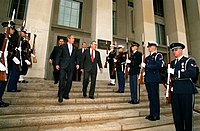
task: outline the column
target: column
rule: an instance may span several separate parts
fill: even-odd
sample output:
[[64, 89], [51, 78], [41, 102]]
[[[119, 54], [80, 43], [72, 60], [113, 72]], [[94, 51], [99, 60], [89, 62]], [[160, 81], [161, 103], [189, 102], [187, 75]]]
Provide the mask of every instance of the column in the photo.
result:
[[[92, 9], [92, 15], [91, 20], [92, 18], [91, 40], [95, 40], [97, 41], [98, 39], [110, 41], [112, 42], [113, 35], [112, 30], [112, 0], [93, 0]], [[108, 68], [106, 69], [104, 69], [103, 74], [98, 73], [97, 78], [98, 79], [104, 80], [108, 80], [109, 78], [108, 72]], [[100, 51], [101, 55], [102, 64], [104, 65], [106, 56], [106, 51], [104, 50], [98, 49], [96, 50]]]
[[188, 55], [187, 43], [186, 36], [185, 24], [184, 19], [183, 8], [182, 4], [182, 0], [165, 0], [163, 1], [164, 5], [164, 11], [165, 25], [166, 35], [170, 36], [169, 37], [169, 43], [174, 42], [179, 42], [183, 43], [186, 47], [184, 50], [184, 55]]
[[37, 77], [44, 78], [45, 74], [45, 64], [47, 63], [46, 61], [47, 49], [49, 38], [51, 24], [51, 20], [53, 5], [53, 1], [55, 0], [29, 0], [27, 13], [26, 24], [26, 29], [27, 27], [28, 31], [31, 31], [31, 38], [32, 40], [30, 42], [32, 46], [33, 39], [33, 35], [35, 34], [37, 35], [36, 40], [36, 51], [37, 63], [33, 63], [32, 68], [29, 69], [27, 76], [30, 77]]
[[[149, 41], [156, 41], [155, 23], [154, 15], [153, 4], [153, 0], [135, 0], [134, 3], [135, 22], [134, 24], [135, 30], [135, 41], [140, 42], [140, 44], [141, 45], [142, 41], [142, 34], [144, 34], [145, 40], [145, 45], [144, 43], [145, 49], [145, 55], [146, 57], [149, 53], [146, 48], [148, 40]], [[142, 48], [142, 45], [141, 47], [140, 45], [140, 49]]]

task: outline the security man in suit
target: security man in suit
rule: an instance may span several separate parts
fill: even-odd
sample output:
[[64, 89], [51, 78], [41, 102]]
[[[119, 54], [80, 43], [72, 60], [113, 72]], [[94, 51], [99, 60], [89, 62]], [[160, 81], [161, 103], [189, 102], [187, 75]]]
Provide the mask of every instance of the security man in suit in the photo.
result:
[[195, 87], [192, 81], [195, 78], [196, 74], [196, 67], [197, 67], [196, 63], [193, 59], [183, 56], [183, 50], [185, 47], [182, 43], [176, 42], [178, 43], [172, 43], [170, 46], [174, 55], [176, 59], [171, 62], [171, 68], [168, 69], [169, 73], [173, 74], [172, 81], [172, 109], [174, 122], [176, 130], [177, 131], [193, 131], [192, 127], [193, 101], [193, 95], [195, 92]]
[[71, 89], [72, 83], [72, 81], [74, 70], [79, 68], [78, 52], [78, 48], [73, 45], [74, 41], [74, 36], [70, 34], [67, 37], [68, 42], [67, 43], [60, 46], [60, 49], [57, 56], [56, 57], [56, 69], [59, 70], [60, 70], [59, 83], [59, 88], [58, 93], [59, 99], [58, 97], [58, 102], [61, 103], [63, 102], [63, 98], [65, 99], [69, 99], [69, 94]]
[[[84, 52], [87, 48], [87, 44], [88, 43], [84, 42], [83, 41], [82, 46], [79, 50], [79, 54], [80, 62], [81, 64], [81, 58]], [[81, 81], [81, 77], [82, 73], [80, 67], [78, 70], [78, 81]]]
[[65, 42], [63, 38], [61, 38], [58, 40], [58, 44], [55, 46], [54, 47], [50, 55], [49, 59], [49, 63], [52, 64], [53, 68], [54, 83], [55, 84], [57, 84], [59, 80], [59, 77], [60, 71], [56, 69], [56, 55], [58, 54], [60, 46], [64, 44], [65, 44]]
[[[5, 56], [3, 56], [2, 47], [5, 37], [6, 34], [5, 34], [7, 31], [8, 27], [7, 29], [8, 25], [8, 22], [4, 22], [1, 24], [3, 28], [4, 28], [5, 33], [1, 33], [0, 34], [0, 59]], [[6, 87], [7, 81], [0, 81], [0, 107], [5, 107], [9, 106], [9, 104], [4, 102], [2, 99], [4, 92]], [[1, 62], [0, 64], [4, 67], [0, 67], [5, 69], [0, 69], [2, 70], [6, 70], [6, 68]]]
[[159, 92], [159, 83], [162, 81], [161, 78], [159, 70], [160, 68], [161, 70], [163, 58], [162, 54], [158, 53], [157, 52], [157, 48], [158, 44], [156, 42], [150, 41], [148, 43], [148, 50], [150, 53], [150, 55], [145, 58], [145, 63], [142, 63], [142, 67], [145, 68], [145, 73], [144, 80], [148, 95], [150, 111], [150, 114], [145, 118], [151, 121], [159, 120], [160, 118], [160, 109]]
[[110, 50], [108, 56], [107, 55], [108, 59], [109, 67], [110, 83], [107, 85], [113, 85], [114, 86], [115, 85], [116, 77], [116, 73], [114, 65], [114, 59], [116, 56], [116, 54], [115, 45], [113, 44], [110, 45]]
[[[18, 32], [15, 28], [15, 23], [11, 24], [10, 30], [10, 34], [11, 34], [9, 38], [8, 49], [7, 47], [8, 54], [7, 58], [8, 66], [8, 77], [7, 92], [19, 92], [22, 90], [18, 90], [17, 87], [17, 83], [19, 79], [21, 68], [20, 58], [19, 57], [21, 48], [19, 48], [19, 36]], [[18, 54], [16, 53], [19, 52]]]
[[96, 83], [97, 69], [97, 64], [100, 70], [101, 73], [103, 71], [101, 59], [100, 52], [96, 50], [97, 43], [95, 42], [97, 41], [92, 41], [90, 44], [90, 48], [84, 51], [83, 55], [82, 56], [81, 63], [81, 67], [80, 67], [82, 72], [84, 72], [83, 89], [82, 88], [83, 93], [83, 97], [86, 97], [87, 95], [87, 87], [89, 83], [89, 78], [91, 75], [91, 83], [89, 93], [89, 97], [90, 99], [94, 99], [94, 95]]
[[126, 57], [126, 53], [123, 52], [124, 46], [122, 45], [118, 45], [118, 53], [119, 53], [116, 57], [116, 59], [114, 59], [115, 65], [116, 63], [116, 67], [118, 82], [118, 91], [117, 89], [116, 93], [124, 93], [125, 87], [125, 79], [124, 75], [125, 71]]
[[138, 75], [140, 72], [140, 67], [142, 60], [142, 53], [138, 51], [138, 47], [140, 46], [137, 42], [133, 42], [131, 46], [131, 55], [129, 59], [127, 60], [126, 61], [129, 66], [130, 70], [129, 71], [130, 79], [129, 83], [130, 82], [131, 99], [132, 100], [128, 102], [131, 104], [137, 104], [139, 103], [138, 98], [138, 83], [137, 85], [138, 81]]

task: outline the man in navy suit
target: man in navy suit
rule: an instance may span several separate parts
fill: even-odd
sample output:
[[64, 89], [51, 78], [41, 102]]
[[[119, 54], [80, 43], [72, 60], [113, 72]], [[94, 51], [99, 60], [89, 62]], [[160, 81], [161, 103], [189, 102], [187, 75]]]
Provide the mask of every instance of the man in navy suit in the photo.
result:
[[158, 53], [157, 52], [157, 48], [158, 44], [156, 42], [150, 41], [148, 43], [148, 50], [150, 53], [150, 55], [145, 58], [145, 63], [142, 63], [142, 67], [146, 68], [145, 69], [145, 74], [144, 78], [145, 84], [147, 90], [149, 102], [150, 112], [150, 114], [145, 118], [151, 121], [159, 120], [160, 118], [160, 109], [159, 92], [159, 84], [161, 81], [161, 76], [159, 70], [161, 69], [163, 62], [163, 58], [162, 54]]
[[176, 130], [177, 131], [192, 131], [192, 123], [193, 103], [193, 95], [195, 92], [195, 87], [192, 80], [194, 80], [196, 75], [196, 69], [197, 65], [193, 58], [190, 58], [183, 56], [183, 49], [186, 47], [181, 43], [176, 42], [178, 43], [172, 43], [170, 46], [176, 59], [171, 62], [171, 68], [168, 69], [169, 73], [173, 74], [172, 80], [172, 84], [173, 88], [172, 93], [172, 109], [174, 122]]
[[54, 84], [57, 84], [59, 80], [59, 77], [60, 71], [56, 69], [56, 57], [59, 52], [59, 50], [60, 46], [64, 44], [65, 42], [63, 38], [60, 38], [58, 42], [58, 45], [54, 46], [53, 50], [50, 55], [49, 62], [49, 63], [53, 65], [53, 70], [54, 68], [53, 72], [54, 80]]
[[90, 87], [89, 96], [90, 99], [94, 99], [94, 95], [96, 83], [97, 69], [97, 64], [100, 69], [100, 73], [101, 72], [103, 71], [101, 59], [100, 54], [100, 52], [96, 50], [96, 45], [97, 47], [96, 41], [92, 41], [90, 44], [90, 48], [84, 51], [83, 55], [82, 56], [81, 63], [81, 67], [80, 67], [82, 72], [84, 72], [83, 89], [82, 88], [83, 94], [83, 96], [86, 97], [87, 95], [87, 87], [89, 83], [89, 78], [91, 75], [91, 83]]
[[58, 95], [59, 96], [58, 101], [60, 103], [62, 103], [63, 99], [69, 99], [69, 93], [71, 89], [72, 83], [73, 73], [76, 68], [78, 69], [79, 68], [78, 51], [77, 47], [76, 47], [73, 45], [74, 41], [74, 36], [72, 35], [68, 35], [67, 38], [68, 42], [67, 43], [60, 46], [60, 49], [56, 58], [56, 69], [59, 70], [60, 70], [59, 82], [59, 86]]

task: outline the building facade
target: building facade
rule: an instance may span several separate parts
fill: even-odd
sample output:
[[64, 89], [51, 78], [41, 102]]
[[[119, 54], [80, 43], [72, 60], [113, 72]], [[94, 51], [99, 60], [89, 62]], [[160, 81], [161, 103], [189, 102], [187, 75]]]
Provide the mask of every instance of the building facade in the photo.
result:
[[[36, 54], [38, 62], [33, 64], [33, 66], [29, 71], [27, 76], [32, 77], [37, 77], [49, 79], [52, 79], [52, 67], [48, 63], [49, 56], [54, 46], [56, 45], [58, 38], [65, 37], [69, 34], [73, 34], [75, 37], [75, 43], [79, 48], [82, 42], [87, 42], [88, 47], [92, 40], [96, 40], [98, 44], [98, 49], [101, 53], [102, 64], [105, 62], [106, 52], [106, 48], [111, 42], [117, 45], [121, 44], [128, 48], [133, 40], [141, 44], [143, 40], [145, 48], [148, 41], [157, 41], [159, 44], [158, 51], [162, 53], [167, 61], [167, 51], [168, 43], [175, 42], [181, 42], [186, 45], [186, 49], [184, 50], [184, 54], [194, 57], [200, 66], [200, 51], [199, 53], [200, 45], [200, 29], [200, 0], [123, 0], [41, 0], [1, 0], [0, 3], [4, 8], [0, 8], [0, 22], [9, 20], [12, 14], [13, 9], [16, 9], [15, 22], [19, 28], [23, 20], [26, 20], [26, 29], [32, 33], [32, 39], [34, 34], [37, 34], [36, 41]], [[98, 75], [98, 79], [108, 79], [108, 70], [105, 68], [103, 73]], [[149, 55], [146, 47], [145, 49], [145, 55]], [[140, 50], [142, 50], [142, 46], [140, 46]]]

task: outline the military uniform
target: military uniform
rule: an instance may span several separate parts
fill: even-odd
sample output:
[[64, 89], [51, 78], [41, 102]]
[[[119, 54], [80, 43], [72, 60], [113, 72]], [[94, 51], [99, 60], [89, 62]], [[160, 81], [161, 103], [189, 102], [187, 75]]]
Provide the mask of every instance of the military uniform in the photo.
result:
[[[190, 59], [184, 56], [181, 56], [181, 57], [172, 61], [171, 64], [172, 69], [174, 69], [174, 74], [172, 78], [172, 86], [173, 90], [172, 95], [172, 109], [175, 126], [177, 131], [192, 131], [192, 122], [193, 102], [193, 95], [195, 92], [195, 88], [193, 84], [192, 79], [194, 79], [196, 74], [196, 61], [195, 63], [194, 59]], [[173, 49], [180, 46], [183, 50], [185, 46], [179, 43], [172, 43], [170, 46], [171, 49]]]
[[[140, 68], [142, 67], [140, 67], [142, 60], [142, 53], [136, 50], [136, 51], [132, 53], [129, 59], [132, 62], [130, 63], [129, 64], [130, 69], [129, 71], [130, 79], [129, 83], [130, 81], [130, 87], [131, 97], [131, 101], [128, 103], [135, 104], [139, 103], [138, 98], [138, 75], [140, 72]], [[139, 48], [139, 44], [137, 43], [131, 45], [134, 46], [138, 46]]]
[[115, 85], [116, 75], [116, 73], [114, 63], [114, 59], [116, 56], [116, 51], [114, 48], [113, 50], [109, 52], [108, 56], [109, 70], [110, 80], [111, 80], [109, 85]]
[[[116, 61], [117, 59], [116, 63], [116, 67], [118, 82], [118, 89], [117, 93], [124, 93], [125, 85], [125, 80], [124, 76], [125, 70], [126, 57], [126, 53], [122, 52], [120, 52], [116, 57]], [[118, 47], [119, 48], [117, 49], [122, 48], [124, 47], [119, 45]]]
[[[154, 121], [155, 120], [159, 120], [160, 118], [160, 109], [159, 92], [159, 84], [161, 81], [161, 77], [159, 71], [159, 70], [162, 66], [163, 62], [162, 64], [163, 57], [161, 53], [157, 54], [156, 50], [155, 52], [151, 52], [151, 54], [145, 58], [145, 73], [144, 80], [148, 95], [149, 103], [150, 113], [146, 118], [146, 119]], [[157, 43], [154, 43], [148, 42], [148, 46], [158, 46]]]

